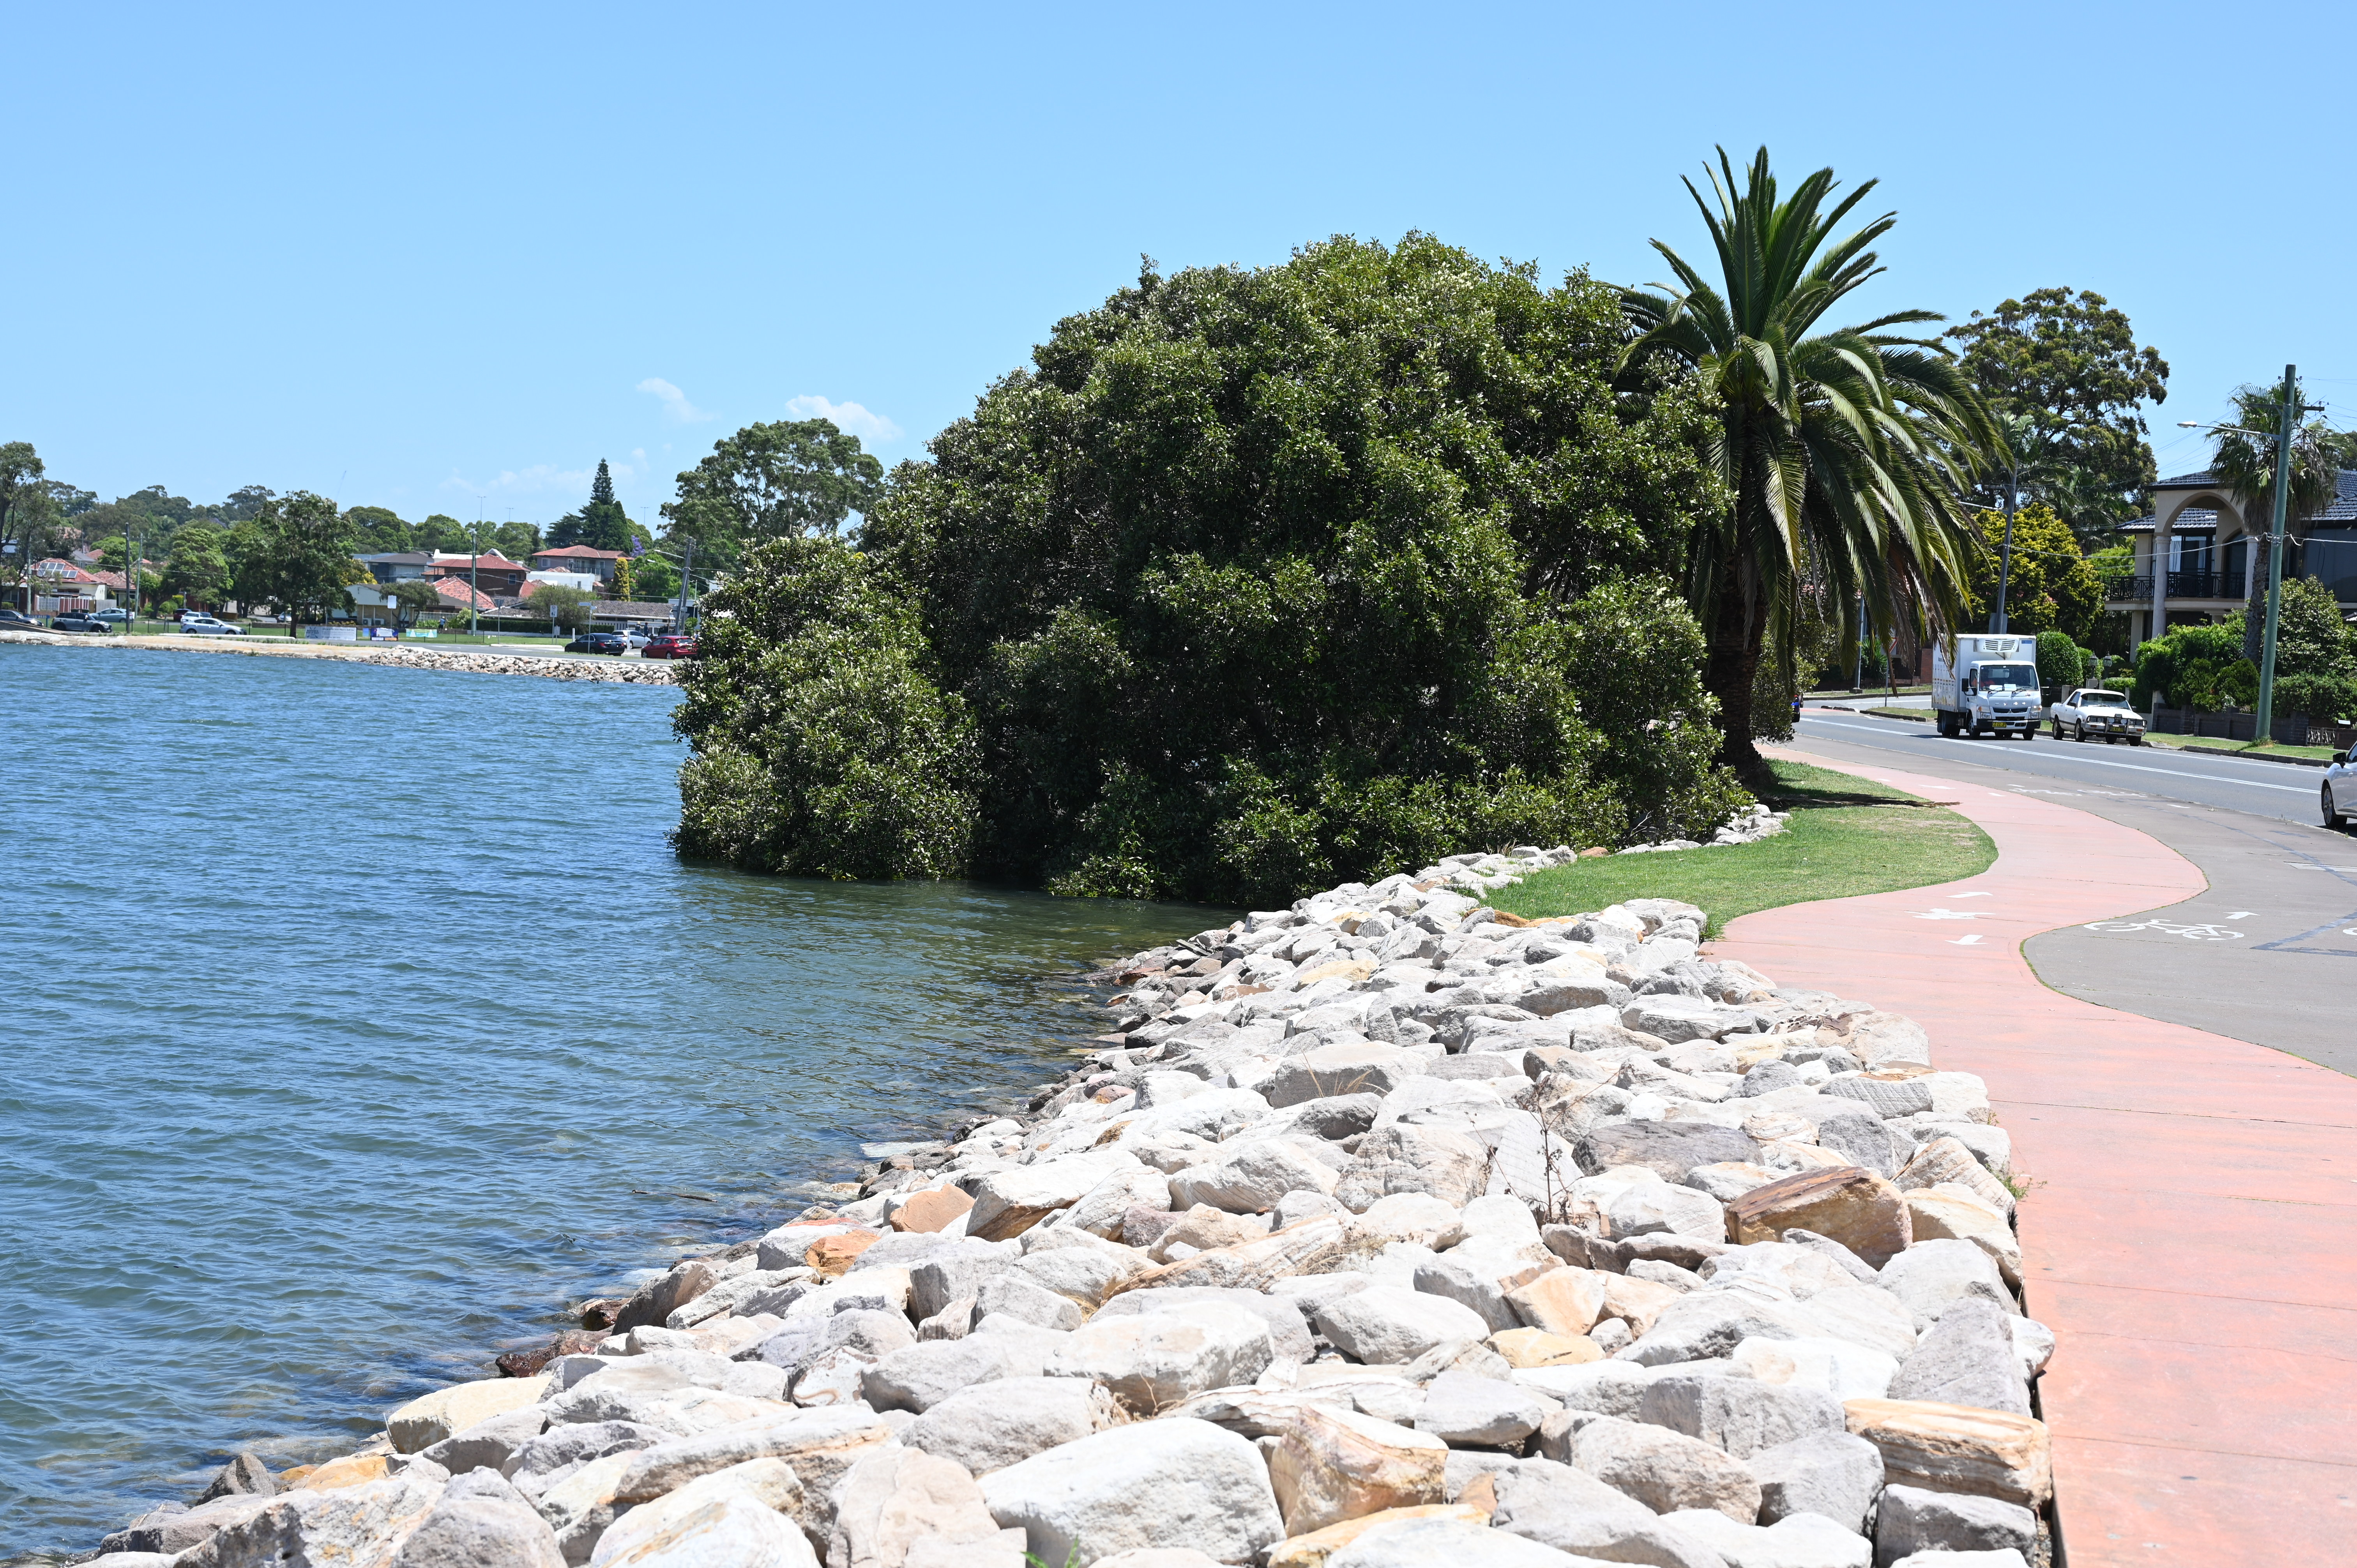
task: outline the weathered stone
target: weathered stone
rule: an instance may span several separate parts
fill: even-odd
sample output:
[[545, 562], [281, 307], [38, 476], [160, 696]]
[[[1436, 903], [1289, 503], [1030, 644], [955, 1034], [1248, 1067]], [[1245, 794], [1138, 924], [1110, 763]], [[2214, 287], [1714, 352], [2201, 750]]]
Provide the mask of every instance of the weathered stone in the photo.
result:
[[1911, 1230], [1903, 1195], [1889, 1181], [1863, 1168], [1848, 1167], [1803, 1172], [1753, 1190], [1727, 1206], [1729, 1239], [1738, 1244], [1777, 1240], [1788, 1230], [1804, 1229], [1838, 1241], [1871, 1266], [1879, 1267], [1910, 1245]]
[[1947, 1185], [1962, 1187], [2004, 1214], [2011, 1215], [2018, 1205], [2013, 1194], [1961, 1140], [1950, 1134], [1932, 1138], [1919, 1147], [1896, 1177], [1897, 1186], [1909, 1192]]
[[1824, 1337], [1805, 1337], [1784, 1339], [1746, 1338], [1728, 1356], [1738, 1373], [1760, 1382], [1814, 1390], [1842, 1402], [1857, 1398], [1888, 1398], [1890, 1382], [1900, 1365], [1898, 1357], [1849, 1341]]
[[1315, 1352], [1315, 1343], [1300, 1311], [1292, 1304], [1258, 1292], [1234, 1288], [1171, 1286], [1143, 1292], [1131, 1292], [1113, 1298], [1092, 1317], [1092, 1322], [1104, 1322], [1126, 1316], [1182, 1308], [1198, 1302], [1220, 1302], [1257, 1316], [1269, 1332], [1273, 1355], [1277, 1361], [1307, 1362]]
[[959, 1547], [958, 1561], [971, 1562], [973, 1553], [996, 1548], [1002, 1533], [972, 1475], [953, 1461], [909, 1448], [887, 1448], [863, 1460], [847, 1474], [835, 1502], [835, 1519], [826, 1556], [827, 1568], [909, 1568], [912, 1558], [944, 1557]]
[[1759, 1164], [1738, 1162], [1697, 1166], [1684, 1176], [1683, 1184], [1722, 1205], [1780, 1178], [1781, 1173]]
[[2030, 1411], [2011, 1328], [2014, 1316], [1996, 1304], [1977, 1297], [1964, 1297], [1951, 1304], [1920, 1339], [1889, 1384], [1888, 1398], [1987, 1409], [2029, 1417]]
[[977, 1475], [985, 1475], [1109, 1428], [1123, 1418], [1118, 1405], [1104, 1385], [1074, 1378], [1014, 1377], [955, 1391], [934, 1404], [900, 1435], [906, 1445], [952, 1459]]
[[985, 1501], [1000, 1525], [1026, 1530], [1029, 1552], [1045, 1563], [1085, 1564], [1129, 1549], [1186, 1542], [1223, 1564], [1249, 1563], [1286, 1535], [1266, 1466], [1254, 1444], [1207, 1422], [1174, 1417], [1115, 1428], [1064, 1444], [980, 1478]]
[[1263, 1091], [1272, 1108], [1284, 1108], [1317, 1100], [1372, 1093], [1381, 1097], [1428, 1070], [1425, 1058], [1417, 1053], [1391, 1044], [1327, 1045], [1286, 1059]]
[[1506, 1294], [1505, 1301], [1523, 1326], [1566, 1337], [1584, 1335], [1605, 1312], [1609, 1294], [1608, 1276], [1585, 1269], [1561, 1268], [1548, 1270]]
[[1071, 1207], [1042, 1224], [1033, 1234], [1050, 1234], [1069, 1227], [1130, 1246], [1124, 1234], [1126, 1217], [1133, 1208], [1143, 1208], [1152, 1211], [1167, 1211], [1171, 1206], [1168, 1178], [1158, 1170], [1142, 1167], [1114, 1172], [1099, 1182]]
[[438, 1464], [456, 1477], [479, 1469], [501, 1470], [520, 1445], [544, 1432], [547, 1424], [546, 1410], [536, 1404], [488, 1418], [422, 1450], [423, 1456]]
[[659, 1278], [638, 1288], [616, 1315], [612, 1327], [619, 1334], [641, 1326], [664, 1324], [673, 1312], [710, 1290], [720, 1279], [718, 1272], [708, 1261], [692, 1260], [677, 1265]]
[[478, 1468], [453, 1480], [392, 1560], [392, 1568], [560, 1568], [565, 1561], [551, 1527], [512, 1484], [490, 1469]]
[[1652, 1171], [1669, 1183], [1680, 1183], [1695, 1167], [1726, 1163], [1752, 1163], [1760, 1153], [1758, 1144], [1738, 1128], [1699, 1122], [1627, 1122], [1598, 1128], [1578, 1141], [1577, 1155], [1582, 1169], [1596, 1171], [1632, 1165]]
[[1868, 1568], [1874, 1553], [1866, 1540], [1825, 1519], [1808, 1514], [1791, 1515], [1765, 1528], [1732, 1520], [1721, 1513], [1704, 1510], [1682, 1510], [1663, 1516], [1663, 1523], [1717, 1552], [1732, 1568]]
[[985, 1240], [1002, 1240], [1017, 1236], [1050, 1214], [1074, 1205], [1115, 1169], [1128, 1167], [1133, 1157], [1125, 1154], [1069, 1157], [1034, 1165], [1010, 1167], [990, 1173], [974, 1188], [974, 1206], [967, 1215], [965, 1235]]
[[1220, 1301], [1172, 1302], [1165, 1311], [1102, 1318], [1081, 1328], [1048, 1357], [1044, 1369], [1047, 1376], [1083, 1378], [1103, 1384], [1125, 1408], [1146, 1417], [1175, 1406], [1195, 1392], [1254, 1381], [1275, 1357], [1267, 1328], [1261, 1316]]
[[[418, 1473], [393, 1475], [382, 1480], [329, 1490], [294, 1489], [267, 1498], [224, 1498], [209, 1507], [213, 1509], [260, 1504], [218, 1529], [176, 1559], [176, 1568], [274, 1568], [280, 1564], [350, 1563], [358, 1568], [388, 1563], [399, 1547], [430, 1513], [445, 1489], [441, 1480]], [[209, 1511], [200, 1508], [181, 1519]]]
[[[1428, 1568], [1444, 1563], [1450, 1568], [1567, 1568], [1564, 1554], [1533, 1541], [1457, 1519], [1437, 1518], [1393, 1520], [1370, 1526], [1348, 1544], [1324, 1560], [1328, 1568]], [[1585, 1563], [1574, 1560], [1577, 1568], [1586, 1568]]]
[[1919, 1334], [1928, 1329], [1954, 1301], [1971, 1295], [2008, 1306], [2010, 1302], [1996, 1262], [1969, 1241], [1939, 1239], [1912, 1246], [1883, 1265], [1879, 1278], [1880, 1288], [1907, 1309]]
[[1012, 1377], [1040, 1376], [1045, 1352], [1016, 1337], [995, 1335], [920, 1343], [893, 1351], [863, 1372], [862, 1391], [866, 1402], [876, 1411], [900, 1410], [923, 1413], [963, 1388]]
[[1311, 1316], [1316, 1328], [1346, 1355], [1364, 1364], [1398, 1364], [1411, 1361], [1439, 1345], [1452, 1341], [1484, 1339], [1491, 1330], [1480, 1315], [1454, 1301], [1395, 1286], [1377, 1285], [1321, 1302]]
[[1461, 1223], [1462, 1209], [1427, 1193], [1409, 1192], [1383, 1197], [1357, 1215], [1348, 1227], [1351, 1241], [1362, 1248], [1378, 1248], [1390, 1240], [1410, 1240], [1435, 1247]]
[[1329, 1141], [1339, 1141], [1370, 1130], [1382, 1107], [1382, 1097], [1370, 1092], [1317, 1098], [1294, 1106], [1285, 1120], [1292, 1130]]
[[1178, 1285], [1261, 1290], [1278, 1279], [1321, 1272], [1341, 1259], [1347, 1222], [1339, 1216], [1322, 1215], [1254, 1240], [1208, 1251], [1151, 1271], [1123, 1286], [1124, 1293]]
[[1122, 1286], [1149, 1272], [1156, 1264], [1144, 1252], [1082, 1230], [1065, 1227], [1040, 1228], [1026, 1235], [1027, 1253], [1018, 1262], [1017, 1271], [1034, 1283], [1092, 1310]]
[[[1594, 1363], [1516, 1370], [1512, 1380], [1534, 1389], [1571, 1410], [1634, 1420], [1652, 1375], [1646, 1367], [1618, 1359], [1607, 1359]], [[1554, 1424], [1552, 1416], [1542, 1428], [1542, 1442]]]
[[1754, 1337], [1774, 1339], [1803, 1337], [1815, 1332], [1815, 1325], [1800, 1315], [1797, 1304], [1772, 1294], [1738, 1290], [1711, 1290], [1682, 1294], [1658, 1315], [1652, 1326], [1620, 1354], [1622, 1359], [1648, 1366], [1724, 1358], [1745, 1338]]
[[1855, 1400], [1845, 1404], [1850, 1432], [1873, 1443], [1881, 1453], [1889, 1482], [1938, 1491], [1990, 1497], [2034, 1509], [2043, 1503], [2051, 1492], [2050, 1455], [2047, 1430], [2041, 1422], [2003, 1412], [1945, 1404], [1884, 1400]]
[[1506, 1292], [1488, 1270], [1472, 1268], [1448, 1256], [1419, 1260], [1414, 1266], [1412, 1278], [1415, 1290], [1452, 1301], [1480, 1315], [1492, 1333], [1520, 1326], [1521, 1320], [1508, 1302]]
[[2018, 1287], [2021, 1282], [2021, 1254], [2005, 1211], [1980, 1197], [1966, 1187], [1953, 1184], [1945, 1184], [1905, 1194], [1911, 1228], [1916, 1240], [1959, 1240], [1970, 1241], [1991, 1258], [2007, 1283]]
[[2030, 1563], [2020, 1551], [2006, 1549], [1997, 1551], [1958, 1552], [1935, 1550], [1914, 1553], [1898, 1561], [1891, 1568], [2031, 1568]]
[[1268, 1219], [1258, 1215], [1234, 1213], [1199, 1202], [1179, 1214], [1146, 1250], [1150, 1262], [1165, 1265], [1201, 1252], [1238, 1245], [1270, 1234]]
[[2027, 1507], [1993, 1498], [1929, 1490], [1912, 1485], [1892, 1485], [1884, 1489], [1874, 1532], [1877, 1563], [1887, 1566], [1921, 1552], [1997, 1552], [2011, 1550], [2027, 1555], [2034, 1550], [2038, 1536], [2037, 1516]]
[[1501, 1447], [1519, 1444], [1535, 1433], [1546, 1415], [1559, 1407], [1555, 1402], [1521, 1385], [1461, 1370], [1446, 1370], [1428, 1383], [1426, 1401], [1415, 1416], [1415, 1426], [1451, 1446]]
[[1862, 1531], [1867, 1512], [1884, 1487], [1884, 1471], [1879, 1450], [1864, 1439], [1841, 1432], [1815, 1434], [1751, 1454], [1746, 1464], [1760, 1488], [1760, 1521], [1768, 1525], [1795, 1514], [1809, 1513], [1826, 1518], [1851, 1532]]
[[1427, 1193], [1458, 1209], [1486, 1189], [1489, 1158], [1485, 1146], [1469, 1135], [1448, 1129], [1394, 1122], [1367, 1133], [1351, 1162], [1342, 1172], [1331, 1195], [1352, 1213], [1363, 1213], [1382, 1197], [1401, 1193]]
[[1761, 1383], [1749, 1379], [1664, 1369], [1647, 1385], [1639, 1406], [1640, 1420], [1701, 1440], [1739, 1459], [1804, 1436], [1845, 1431], [1844, 1405], [1828, 1394], [1814, 1390]]
[[1663, 1426], [1598, 1416], [1581, 1425], [1571, 1436], [1571, 1463], [1578, 1469], [1659, 1513], [1688, 1509], [1713, 1509], [1744, 1524], [1757, 1518], [1760, 1503], [1760, 1487], [1744, 1466], [1713, 1444]]
[[190, 1551], [222, 1530], [242, 1522], [274, 1503], [282, 1493], [268, 1497], [258, 1494], [226, 1497], [196, 1508], [183, 1509], [175, 1504], [151, 1510], [102, 1539], [102, 1548], [107, 1554], [130, 1553], [156, 1554], [170, 1557]]
[[270, 1497], [275, 1494], [277, 1487], [267, 1466], [250, 1452], [241, 1451], [218, 1473], [197, 1500], [199, 1506], [223, 1497], [237, 1496]]
[[977, 1320], [999, 1314], [1048, 1329], [1066, 1332], [1080, 1327], [1086, 1316], [1080, 1304], [1019, 1274], [1011, 1273], [983, 1280], [977, 1290], [975, 1312]]
[[1930, 1087], [1915, 1078], [1900, 1079], [1869, 1073], [1856, 1075], [1839, 1075], [1824, 1085], [1824, 1094], [1857, 1100], [1883, 1120], [1890, 1120], [1932, 1111], [1934, 1100]]
[[[1486, 1529], [1489, 1514], [1486, 1509], [1454, 1503], [1441, 1503], [1381, 1510], [1286, 1540], [1271, 1552], [1267, 1568], [1325, 1568], [1332, 1557], [1373, 1528], [1421, 1520], [1442, 1520]], [[1106, 1568], [1122, 1568], [1142, 1554], [1125, 1553], [1117, 1559], [1106, 1560]], [[1135, 1568], [1157, 1568], [1139, 1562]], [[1173, 1563], [1168, 1568], [1185, 1568]]]
[[[1491, 1477], [1496, 1505], [1491, 1520], [1493, 1530], [1572, 1554], [1582, 1563], [1591, 1560], [1649, 1564], [1655, 1568], [1726, 1568], [1720, 1557], [1663, 1524], [1649, 1508], [1594, 1477], [1563, 1464], [1543, 1459], [1526, 1461]], [[1462, 1562], [1453, 1557], [1426, 1559], [1426, 1563]]]
[[823, 1238], [812, 1243], [802, 1261], [821, 1279], [837, 1278], [847, 1271], [862, 1253], [880, 1239], [880, 1232], [869, 1230], [851, 1230]]
[[1672, 1044], [1700, 1039], [1718, 1039], [1730, 1033], [1755, 1029], [1760, 1024], [1759, 1015], [1672, 993], [1634, 997], [1620, 1012], [1623, 1027], [1652, 1036]]
[[955, 1187], [948, 1187], [913, 1195], [892, 1212], [888, 1221], [894, 1230], [905, 1233], [937, 1233], [973, 1209], [974, 1199]]
[[1300, 1535], [1377, 1510], [1443, 1502], [1447, 1448], [1438, 1437], [1350, 1411], [1303, 1404], [1276, 1441], [1267, 1461], [1270, 1481], [1288, 1535]]
[[1097, 1559], [1094, 1568], [1218, 1568], [1214, 1559], [1190, 1547], [1134, 1549]]
[[518, 1444], [500, 1467], [501, 1474], [534, 1502], [549, 1488], [588, 1464], [609, 1455], [649, 1448], [674, 1435], [666, 1430], [622, 1420], [562, 1424]]
[[804, 1488], [790, 1466], [776, 1458], [759, 1458], [715, 1472], [631, 1509], [602, 1531], [589, 1562], [598, 1568], [690, 1568], [698, 1564], [722, 1563], [751, 1568], [816, 1568], [817, 1558], [803, 1530], [795, 1525], [793, 1514], [804, 1506]]
[[1492, 1334], [1488, 1343], [1512, 1368], [1578, 1365], [1602, 1359], [1604, 1352], [1595, 1340], [1584, 1334], [1567, 1336], [1528, 1327], [1517, 1327]]
[[1231, 1213], [1265, 1214], [1288, 1193], [1308, 1190], [1330, 1196], [1338, 1180], [1335, 1170], [1290, 1143], [1278, 1139], [1254, 1139], [1230, 1152], [1216, 1163], [1186, 1168], [1167, 1177], [1173, 1206], [1189, 1207], [1202, 1203]]
[[394, 1410], [388, 1418], [388, 1431], [395, 1452], [412, 1455], [490, 1417], [533, 1404], [540, 1400], [550, 1380], [544, 1374], [526, 1379], [496, 1378], [458, 1384], [426, 1394]]

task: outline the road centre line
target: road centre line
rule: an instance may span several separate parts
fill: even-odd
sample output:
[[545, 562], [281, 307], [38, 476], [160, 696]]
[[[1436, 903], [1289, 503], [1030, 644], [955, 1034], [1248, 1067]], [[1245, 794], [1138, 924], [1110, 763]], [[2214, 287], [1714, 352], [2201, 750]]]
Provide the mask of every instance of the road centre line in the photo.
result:
[[[2189, 780], [2228, 783], [2244, 787], [2266, 789], [2306, 795], [2311, 792], [2308, 788], [2269, 783], [2259, 780], [2210, 773], [2162, 768], [2094, 757], [2081, 757], [2067, 753], [2037, 753], [2041, 757], [2088, 765], [2105, 766]], [[1867, 733], [1889, 736], [1890, 731], [1878, 727], [1818, 719], [1816, 723], [1831, 727], [1851, 728]], [[1984, 766], [2004, 766], [1995, 762]]]

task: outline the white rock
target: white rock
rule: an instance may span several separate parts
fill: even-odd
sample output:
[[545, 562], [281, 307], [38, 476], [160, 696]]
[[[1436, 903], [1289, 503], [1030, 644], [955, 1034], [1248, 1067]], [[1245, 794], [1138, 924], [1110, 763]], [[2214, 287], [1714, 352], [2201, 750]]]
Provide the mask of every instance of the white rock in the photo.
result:
[[1182, 1417], [1169, 1417], [1113, 1429], [1061, 1445], [981, 1478], [985, 1499], [999, 1524], [1026, 1530], [1028, 1552], [1045, 1563], [1086, 1564], [1123, 1551], [1185, 1543], [1226, 1565], [1251, 1563], [1285, 1536], [1265, 1461], [1253, 1443], [1209, 1423]]
[[1440, 1198], [1425, 1192], [1401, 1192], [1379, 1198], [1351, 1220], [1349, 1230], [1354, 1246], [1378, 1248], [1389, 1240], [1410, 1240], [1431, 1247], [1460, 1228], [1463, 1210]]
[[1200, 1391], [1253, 1382], [1275, 1357], [1267, 1325], [1258, 1316], [1225, 1303], [1200, 1299], [1174, 1305], [1168, 1310], [1099, 1319], [1075, 1331], [1047, 1360], [1044, 1370], [1050, 1377], [1085, 1378], [1103, 1384], [1128, 1409], [1147, 1416], [1170, 1408]]
[[1202, 1203], [1232, 1213], [1265, 1214], [1289, 1193], [1305, 1190], [1331, 1196], [1337, 1181], [1337, 1171], [1286, 1140], [1255, 1139], [1224, 1150], [1218, 1162], [1182, 1169], [1168, 1177], [1171, 1207], [1182, 1209]]
[[977, 1475], [984, 1475], [1107, 1429], [1125, 1418], [1117, 1403], [1103, 1385], [1073, 1378], [1015, 1377], [952, 1392], [901, 1432], [901, 1441], [910, 1447], [952, 1459]]
[[847, 1473], [835, 1499], [835, 1520], [827, 1554], [828, 1568], [910, 1568], [911, 1560], [972, 1563], [981, 1554], [1020, 1545], [1002, 1539], [1004, 1533], [986, 1508], [975, 1479], [955, 1461], [898, 1446], [869, 1456]]
[[1874, 1551], [1866, 1539], [1821, 1516], [1808, 1513], [1792, 1514], [1768, 1527], [1740, 1524], [1711, 1509], [1678, 1510], [1663, 1516], [1663, 1525], [1700, 1541], [1724, 1557], [1729, 1568], [1872, 1568]]
[[1362, 1363], [1393, 1364], [1410, 1362], [1437, 1346], [1458, 1340], [1481, 1340], [1491, 1330], [1480, 1314], [1454, 1301], [1408, 1289], [1380, 1284], [1321, 1303], [1313, 1314], [1313, 1323], [1342, 1353]]
[[671, 1493], [633, 1508], [604, 1530], [589, 1561], [597, 1568], [693, 1568], [720, 1562], [749, 1568], [815, 1568], [819, 1560], [788, 1510], [799, 1501], [802, 1489], [791, 1466], [777, 1458], [753, 1460], [702, 1477]]

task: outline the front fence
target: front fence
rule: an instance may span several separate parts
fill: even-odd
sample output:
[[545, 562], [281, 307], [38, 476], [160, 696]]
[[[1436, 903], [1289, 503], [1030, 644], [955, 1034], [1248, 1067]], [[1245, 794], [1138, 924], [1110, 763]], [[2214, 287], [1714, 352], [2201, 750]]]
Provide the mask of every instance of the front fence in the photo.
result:
[[[2205, 712], [2156, 704], [2147, 728], [2154, 733], [2183, 735], [2249, 742], [2256, 736], [2256, 714], [2250, 712]], [[2357, 742], [2357, 725], [2313, 723], [2304, 714], [2277, 717], [2270, 727], [2275, 744], [2327, 746], [2344, 751]]]

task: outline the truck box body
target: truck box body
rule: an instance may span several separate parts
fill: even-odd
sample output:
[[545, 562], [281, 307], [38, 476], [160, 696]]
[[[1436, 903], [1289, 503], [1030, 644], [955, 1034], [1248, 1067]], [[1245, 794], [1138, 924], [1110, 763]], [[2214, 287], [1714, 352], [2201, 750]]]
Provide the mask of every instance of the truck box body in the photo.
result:
[[1937, 640], [1933, 647], [1932, 695], [1941, 734], [1952, 736], [1960, 732], [2031, 735], [2043, 710], [2036, 667], [2036, 640], [2032, 637], [2012, 634], [1960, 634]]

